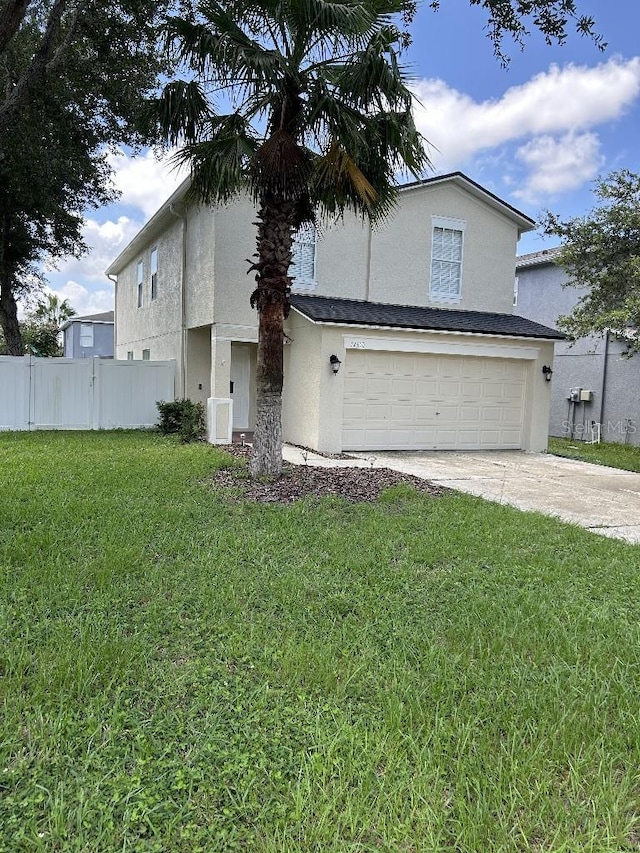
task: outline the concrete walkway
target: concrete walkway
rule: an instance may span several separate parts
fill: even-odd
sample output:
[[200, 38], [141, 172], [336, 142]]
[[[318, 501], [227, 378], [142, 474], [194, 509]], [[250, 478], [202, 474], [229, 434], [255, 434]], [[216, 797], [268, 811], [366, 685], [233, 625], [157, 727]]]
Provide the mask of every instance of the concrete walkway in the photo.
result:
[[[446, 487], [526, 510], [538, 511], [584, 527], [600, 534], [640, 544], [640, 474], [549, 455], [507, 451], [477, 452], [435, 452], [354, 453], [352, 459], [330, 459], [308, 451], [306, 464], [330, 467], [352, 466], [365, 467], [385, 467], [423, 478]], [[305, 464], [300, 448], [286, 447], [283, 457], [294, 464]]]

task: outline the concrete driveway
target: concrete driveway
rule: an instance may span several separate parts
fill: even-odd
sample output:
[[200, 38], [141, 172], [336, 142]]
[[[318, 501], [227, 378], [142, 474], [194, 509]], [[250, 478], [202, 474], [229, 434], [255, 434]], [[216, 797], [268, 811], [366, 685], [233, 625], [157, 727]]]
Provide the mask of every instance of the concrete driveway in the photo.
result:
[[374, 464], [421, 477], [450, 488], [523, 509], [541, 512], [587, 528], [596, 533], [640, 544], [640, 474], [544, 454], [504, 451], [485, 452], [415, 452], [359, 453], [354, 456]]

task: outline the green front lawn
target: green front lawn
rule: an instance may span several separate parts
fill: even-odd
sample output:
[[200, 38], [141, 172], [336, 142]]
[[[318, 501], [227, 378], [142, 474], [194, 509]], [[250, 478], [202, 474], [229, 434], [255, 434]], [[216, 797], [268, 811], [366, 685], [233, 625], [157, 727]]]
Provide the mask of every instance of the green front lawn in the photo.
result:
[[215, 853], [219, 851], [469, 853], [536, 851], [619, 853], [640, 848], [640, 549], [532, 514], [452, 493], [436, 499], [399, 487], [372, 505], [351, 505], [334, 498], [285, 506], [230, 503], [206, 479], [226, 454], [207, 445], [181, 445], [151, 434], [111, 433], [0, 434], [0, 516], [2, 724], [0, 750], [0, 852]]
[[640, 446], [625, 445], [620, 443], [605, 442], [598, 444], [590, 444], [580, 441], [562, 438], [549, 438], [549, 452], [555, 455], [608, 466], [636, 472], [640, 472]]

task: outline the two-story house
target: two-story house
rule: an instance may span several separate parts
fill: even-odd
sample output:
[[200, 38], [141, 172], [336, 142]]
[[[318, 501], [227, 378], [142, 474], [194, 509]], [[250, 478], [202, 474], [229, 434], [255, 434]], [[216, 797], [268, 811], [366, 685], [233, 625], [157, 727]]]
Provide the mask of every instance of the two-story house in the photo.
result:
[[[355, 217], [299, 233], [295, 246], [292, 309], [286, 325], [283, 434], [286, 441], [328, 452], [362, 449], [509, 449], [545, 450], [551, 390], [543, 369], [553, 362], [553, 342], [562, 335], [512, 313], [516, 247], [520, 235], [535, 225], [531, 219], [462, 174], [456, 173], [402, 186], [396, 211], [386, 223], [375, 228]], [[177, 359], [178, 369], [177, 394], [208, 402], [212, 440], [228, 441], [232, 430], [251, 430], [254, 418], [257, 317], [248, 300], [254, 285], [246, 260], [255, 252], [254, 208], [249, 200], [242, 197], [223, 207], [186, 206], [187, 181], [167, 201], [106, 271], [116, 277], [116, 358]]]

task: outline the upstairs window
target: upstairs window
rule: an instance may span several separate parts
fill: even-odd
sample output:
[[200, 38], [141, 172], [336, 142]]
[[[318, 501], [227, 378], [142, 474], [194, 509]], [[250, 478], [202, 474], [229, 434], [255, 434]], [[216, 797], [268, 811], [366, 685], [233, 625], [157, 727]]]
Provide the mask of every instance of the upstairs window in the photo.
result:
[[150, 349], [143, 349], [142, 352], [142, 359], [145, 360], [150, 360]]
[[143, 303], [143, 292], [144, 270], [144, 265], [141, 259], [137, 264], [137, 306], [138, 308], [142, 307]]
[[463, 250], [463, 242], [466, 223], [461, 220], [449, 219], [441, 217], [432, 217], [432, 244], [430, 290], [430, 299], [439, 302], [459, 302], [461, 298]]
[[151, 250], [150, 257], [151, 290], [151, 300], [155, 300], [157, 296], [158, 263], [158, 250], [156, 246], [155, 248]]
[[518, 293], [519, 283], [519, 279], [516, 275], [514, 283], [514, 290], [513, 303], [514, 307], [517, 306], [518, 302]]
[[294, 236], [292, 251], [292, 261], [289, 271], [290, 277], [294, 279], [292, 283], [292, 288], [297, 290], [304, 289], [315, 289], [316, 283], [316, 229], [314, 225], [308, 224], [300, 227]]
[[93, 348], [94, 344], [94, 328], [92, 324], [80, 324], [80, 348]]

